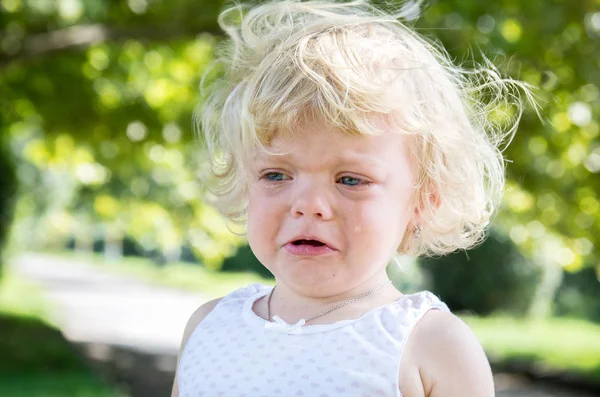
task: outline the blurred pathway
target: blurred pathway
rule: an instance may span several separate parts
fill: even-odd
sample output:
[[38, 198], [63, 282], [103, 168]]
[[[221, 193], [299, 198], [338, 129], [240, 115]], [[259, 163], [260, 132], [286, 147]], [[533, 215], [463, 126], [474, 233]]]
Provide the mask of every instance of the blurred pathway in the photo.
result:
[[[188, 318], [195, 309], [208, 299], [203, 295], [150, 285], [130, 277], [103, 272], [100, 267], [87, 265], [76, 260], [60, 259], [39, 254], [25, 254], [11, 260], [12, 268], [19, 274], [41, 285], [51, 304], [59, 309], [53, 316], [55, 323], [59, 325], [66, 337], [75, 344], [90, 361], [109, 381], [119, 384], [133, 397], [169, 397], [181, 335]], [[497, 397], [593, 397], [589, 394], [560, 389], [554, 386], [534, 383], [514, 375], [496, 374]]]
[[100, 266], [94, 266], [84, 263], [85, 259], [66, 259], [40, 254], [27, 253], [13, 259], [9, 263], [16, 273], [40, 285], [53, 310], [50, 317], [63, 333], [104, 376], [108, 382], [115, 383], [133, 397], [160, 397], [169, 396], [176, 365], [176, 360], [183, 331], [188, 318], [196, 308], [209, 299], [202, 295], [148, 284], [131, 277], [102, 271]]
[[63, 332], [70, 340], [80, 342], [98, 342], [131, 346], [143, 351], [176, 354], [179, 348], [180, 339], [187, 320], [193, 311], [207, 300], [203, 295], [150, 285], [131, 277], [101, 271], [101, 266], [89, 266], [74, 260], [62, 259], [36, 254], [25, 254], [12, 261], [13, 268], [23, 276], [42, 285], [46, 295], [61, 310], [51, 314], [54, 321], [61, 326]]

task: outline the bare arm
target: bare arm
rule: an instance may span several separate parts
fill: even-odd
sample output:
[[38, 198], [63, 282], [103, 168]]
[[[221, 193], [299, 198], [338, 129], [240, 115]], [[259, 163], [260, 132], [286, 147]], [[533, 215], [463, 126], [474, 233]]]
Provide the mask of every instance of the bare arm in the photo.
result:
[[177, 385], [177, 381], [178, 377], [177, 374], [182, 353], [187, 341], [191, 335], [194, 330], [198, 325], [214, 308], [220, 300], [220, 298], [208, 302], [199, 307], [191, 316], [185, 328], [181, 343], [180, 348], [178, 355], [176, 371], [172, 389], [171, 397], [179, 397], [179, 393]]
[[424, 396], [429, 397], [494, 397], [495, 393], [492, 372], [485, 354], [480, 344], [470, 328], [460, 319], [453, 314], [437, 310], [433, 310], [425, 315], [415, 328], [416, 334], [416, 341], [422, 354], [418, 354], [418, 365], [423, 386]]

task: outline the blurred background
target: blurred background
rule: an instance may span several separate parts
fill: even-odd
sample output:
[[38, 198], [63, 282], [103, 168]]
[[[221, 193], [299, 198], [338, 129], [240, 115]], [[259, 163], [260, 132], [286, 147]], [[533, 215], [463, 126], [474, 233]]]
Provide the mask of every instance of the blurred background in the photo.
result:
[[[203, 202], [198, 175], [207, 164], [193, 133], [191, 120], [194, 107], [201, 102], [199, 80], [223, 35], [215, 22], [222, 1], [196, 0], [0, 0], [0, 238], [3, 248], [0, 271], [0, 396], [150, 397], [169, 395], [179, 342], [187, 319], [196, 306], [251, 282], [273, 283], [268, 272], [254, 259], [243, 238], [233, 234], [217, 211]], [[425, 35], [439, 39], [457, 62], [468, 65], [486, 56], [505, 74], [532, 84], [542, 108], [540, 121], [533, 108], [527, 108], [515, 139], [506, 151], [508, 180], [503, 204], [485, 243], [476, 249], [441, 258], [415, 261], [409, 257], [388, 271], [403, 293], [429, 289], [439, 296], [474, 329], [493, 364], [499, 396], [600, 396], [600, 137], [600, 0], [492, 0], [432, 0], [414, 26]]]

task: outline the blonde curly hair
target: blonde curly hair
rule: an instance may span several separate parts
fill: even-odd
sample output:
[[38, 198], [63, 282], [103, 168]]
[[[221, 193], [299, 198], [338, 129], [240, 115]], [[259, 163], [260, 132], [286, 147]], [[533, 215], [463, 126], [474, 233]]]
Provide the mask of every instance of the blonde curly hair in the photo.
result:
[[[469, 70], [453, 64], [441, 46], [419, 35], [402, 21], [413, 16], [418, 3], [412, 2], [398, 11], [386, 12], [360, 0], [347, 2], [285, 0], [269, 1], [253, 7], [240, 5], [233, 6], [220, 13], [219, 24], [229, 37], [222, 45], [215, 61], [224, 71], [210, 86], [210, 94], [195, 114], [196, 124], [209, 150], [211, 169], [218, 182], [214, 190], [217, 207], [232, 220], [243, 221], [247, 205], [248, 179], [246, 163], [251, 149], [261, 148], [267, 151], [269, 141], [275, 132], [290, 130], [306, 121], [323, 118], [344, 133], [371, 135], [388, 130], [410, 135], [412, 155], [418, 174], [413, 203], [420, 208], [422, 230], [420, 239], [413, 238], [413, 233], [407, 233], [398, 251], [415, 255], [440, 255], [474, 246], [483, 240], [485, 229], [501, 198], [504, 185], [504, 166], [501, 145], [512, 139], [522, 112], [521, 93], [532, 96], [526, 84], [501, 76], [490, 61]], [[373, 116], [382, 116], [386, 126], [373, 122]]]

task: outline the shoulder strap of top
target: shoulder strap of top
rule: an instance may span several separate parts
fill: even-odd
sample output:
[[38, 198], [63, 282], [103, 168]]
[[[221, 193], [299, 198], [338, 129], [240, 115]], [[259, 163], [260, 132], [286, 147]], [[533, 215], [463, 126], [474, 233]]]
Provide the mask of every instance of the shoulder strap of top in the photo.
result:
[[410, 332], [423, 316], [429, 311], [435, 309], [450, 312], [450, 311], [446, 304], [439, 299], [436, 295], [429, 291], [422, 291], [418, 293], [406, 295], [395, 303], [395, 315], [400, 317], [404, 329]]
[[219, 302], [216, 308], [220, 306], [228, 305], [243, 304], [247, 299], [256, 294], [262, 291], [269, 289], [271, 287], [261, 284], [257, 283], [253, 283], [248, 285], [244, 287], [239, 288], [224, 296]]
[[416, 324], [422, 319], [425, 314], [431, 310], [441, 310], [449, 313], [451, 312], [445, 303], [440, 300], [436, 295], [429, 291], [423, 291], [418, 293], [408, 295], [397, 302], [397, 315], [402, 323], [403, 333], [400, 351], [400, 360], [401, 360], [405, 346]]
[[446, 304], [436, 295], [429, 291], [423, 291], [412, 295], [414, 304], [414, 307], [419, 309], [424, 314], [428, 311], [432, 309], [438, 309], [444, 311], [450, 312], [450, 311]]

